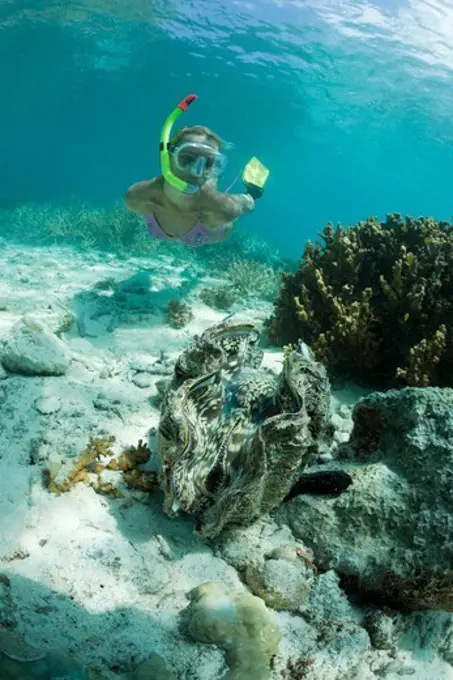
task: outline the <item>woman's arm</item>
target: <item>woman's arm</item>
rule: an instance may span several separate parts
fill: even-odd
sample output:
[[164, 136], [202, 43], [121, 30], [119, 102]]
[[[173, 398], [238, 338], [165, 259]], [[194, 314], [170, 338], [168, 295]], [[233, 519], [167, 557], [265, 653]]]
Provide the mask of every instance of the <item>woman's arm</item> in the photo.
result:
[[227, 193], [223, 193], [218, 191], [213, 183], [208, 182], [200, 189], [200, 196], [202, 200], [202, 205], [203, 209], [216, 214], [227, 222], [230, 222], [254, 210], [255, 204], [254, 199], [248, 194], [241, 194], [231, 195]]

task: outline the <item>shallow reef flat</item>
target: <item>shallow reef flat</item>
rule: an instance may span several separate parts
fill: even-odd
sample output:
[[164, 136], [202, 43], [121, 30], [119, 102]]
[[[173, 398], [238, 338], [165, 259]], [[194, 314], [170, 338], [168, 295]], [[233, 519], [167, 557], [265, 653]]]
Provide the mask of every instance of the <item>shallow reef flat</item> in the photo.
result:
[[[329, 384], [314, 369], [308, 348], [279, 349], [266, 342], [266, 321], [273, 313], [268, 293], [233, 293], [221, 271], [200, 260], [185, 260], [179, 249], [132, 258], [62, 246], [19, 246], [4, 241], [0, 253], [0, 673], [1, 680], [49, 680], [63, 677], [75, 680], [367, 680], [385, 679], [453, 680], [453, 637], [450, 565], [452, 538], [450, 494], [453, 450], [450, 389], [432, 388], [375, 393], [346, 382]], [[221, 382], [205, 378], [232, 359], [253, 379], [258, 370], [266, 411], [253, 411], [254, 451], [245, 435], [228, 448], [222, 475], [209, 459], [210, 477], [187, 463], [191, 453], [200, 451], [193, 437], [212, 437], [212, 430], [199, 428], [200, 412], [222, 418], [244, 393], [233, 380]], [[253, 505], [253, 517], [231, 514], [233, 490], [243, 491], [243, 460], [254, 461], [253, 489], [264, 501]], [[224, 502], [234, 520], [220, 531], [202, 531]], [[262, 460], [275, 461], [279, 441], [286, 448], [278, 469], [274, 465], [265, 488], [260, 486]], [[240, 338], [255, 328], [261, 333], [259, 366]], [[297, 413], [298, 429], [269, 429], [266, 420]], [[191, 504], [188, 481], [195, 480], [197, 502]], [[197, 337], [205, 354], [190, 355]], [[171, 427], [182, 420], [181, 440]], [[286, 484], [269, 484], [287, 474]], [[221, 337], [211, 329], [228, 328]]]

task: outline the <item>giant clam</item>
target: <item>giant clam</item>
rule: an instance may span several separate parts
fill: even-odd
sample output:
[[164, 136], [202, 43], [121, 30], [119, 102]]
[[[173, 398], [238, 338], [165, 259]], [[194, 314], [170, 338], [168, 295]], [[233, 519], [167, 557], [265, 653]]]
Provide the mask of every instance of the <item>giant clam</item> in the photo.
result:
[[324, 369], [298, 348], [286, 352], [281, 373], [278, 378], [261, 367], [263, 352], [258, 346], [260, 334], [254, 324], [223, 324], [208, 329], [179, 357], [171, 384], [164, 399], [158, 433], [159, 481], [165, 494], [164, 509], [171, 517], [182, 510], [196, 516], [201, 535], [212, 538], [230, 525], [246, 525], [278, 506], [287, 495], [321, 440], [328, 436], [329, 404], [329, 382]]

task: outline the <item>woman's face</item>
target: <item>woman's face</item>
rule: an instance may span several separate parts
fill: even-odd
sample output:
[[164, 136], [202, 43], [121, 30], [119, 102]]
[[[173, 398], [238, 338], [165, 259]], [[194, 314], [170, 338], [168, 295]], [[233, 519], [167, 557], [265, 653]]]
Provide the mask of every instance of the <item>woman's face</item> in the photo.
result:
[[201, 185], [208, 179], [218, 172], [223, 162], [223, 154], [220, 154], [219, 147], [214, 141], [205, 135], [195, 134], [187, 134], [182, 139], [172, 153], [171, 160], [171, 168], [173, 173], [181, 179], [193, 185]]

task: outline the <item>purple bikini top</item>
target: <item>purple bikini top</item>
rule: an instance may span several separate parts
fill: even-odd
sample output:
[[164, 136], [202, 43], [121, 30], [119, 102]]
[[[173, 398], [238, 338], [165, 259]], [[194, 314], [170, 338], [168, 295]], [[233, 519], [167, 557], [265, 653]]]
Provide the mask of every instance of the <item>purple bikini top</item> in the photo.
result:
[[152, 214], [145, 217], [150, 235], [157, 239], [182, 242], [192, 247], [198, 247], [218, 242], [224, 239], [225, 225], [220, 225], [215, 231], [211, 231], [200, 222], [196, 223], [190, 230], [178, 237], [173, 237], [167, 234], [161, 227], [156, 219]]

